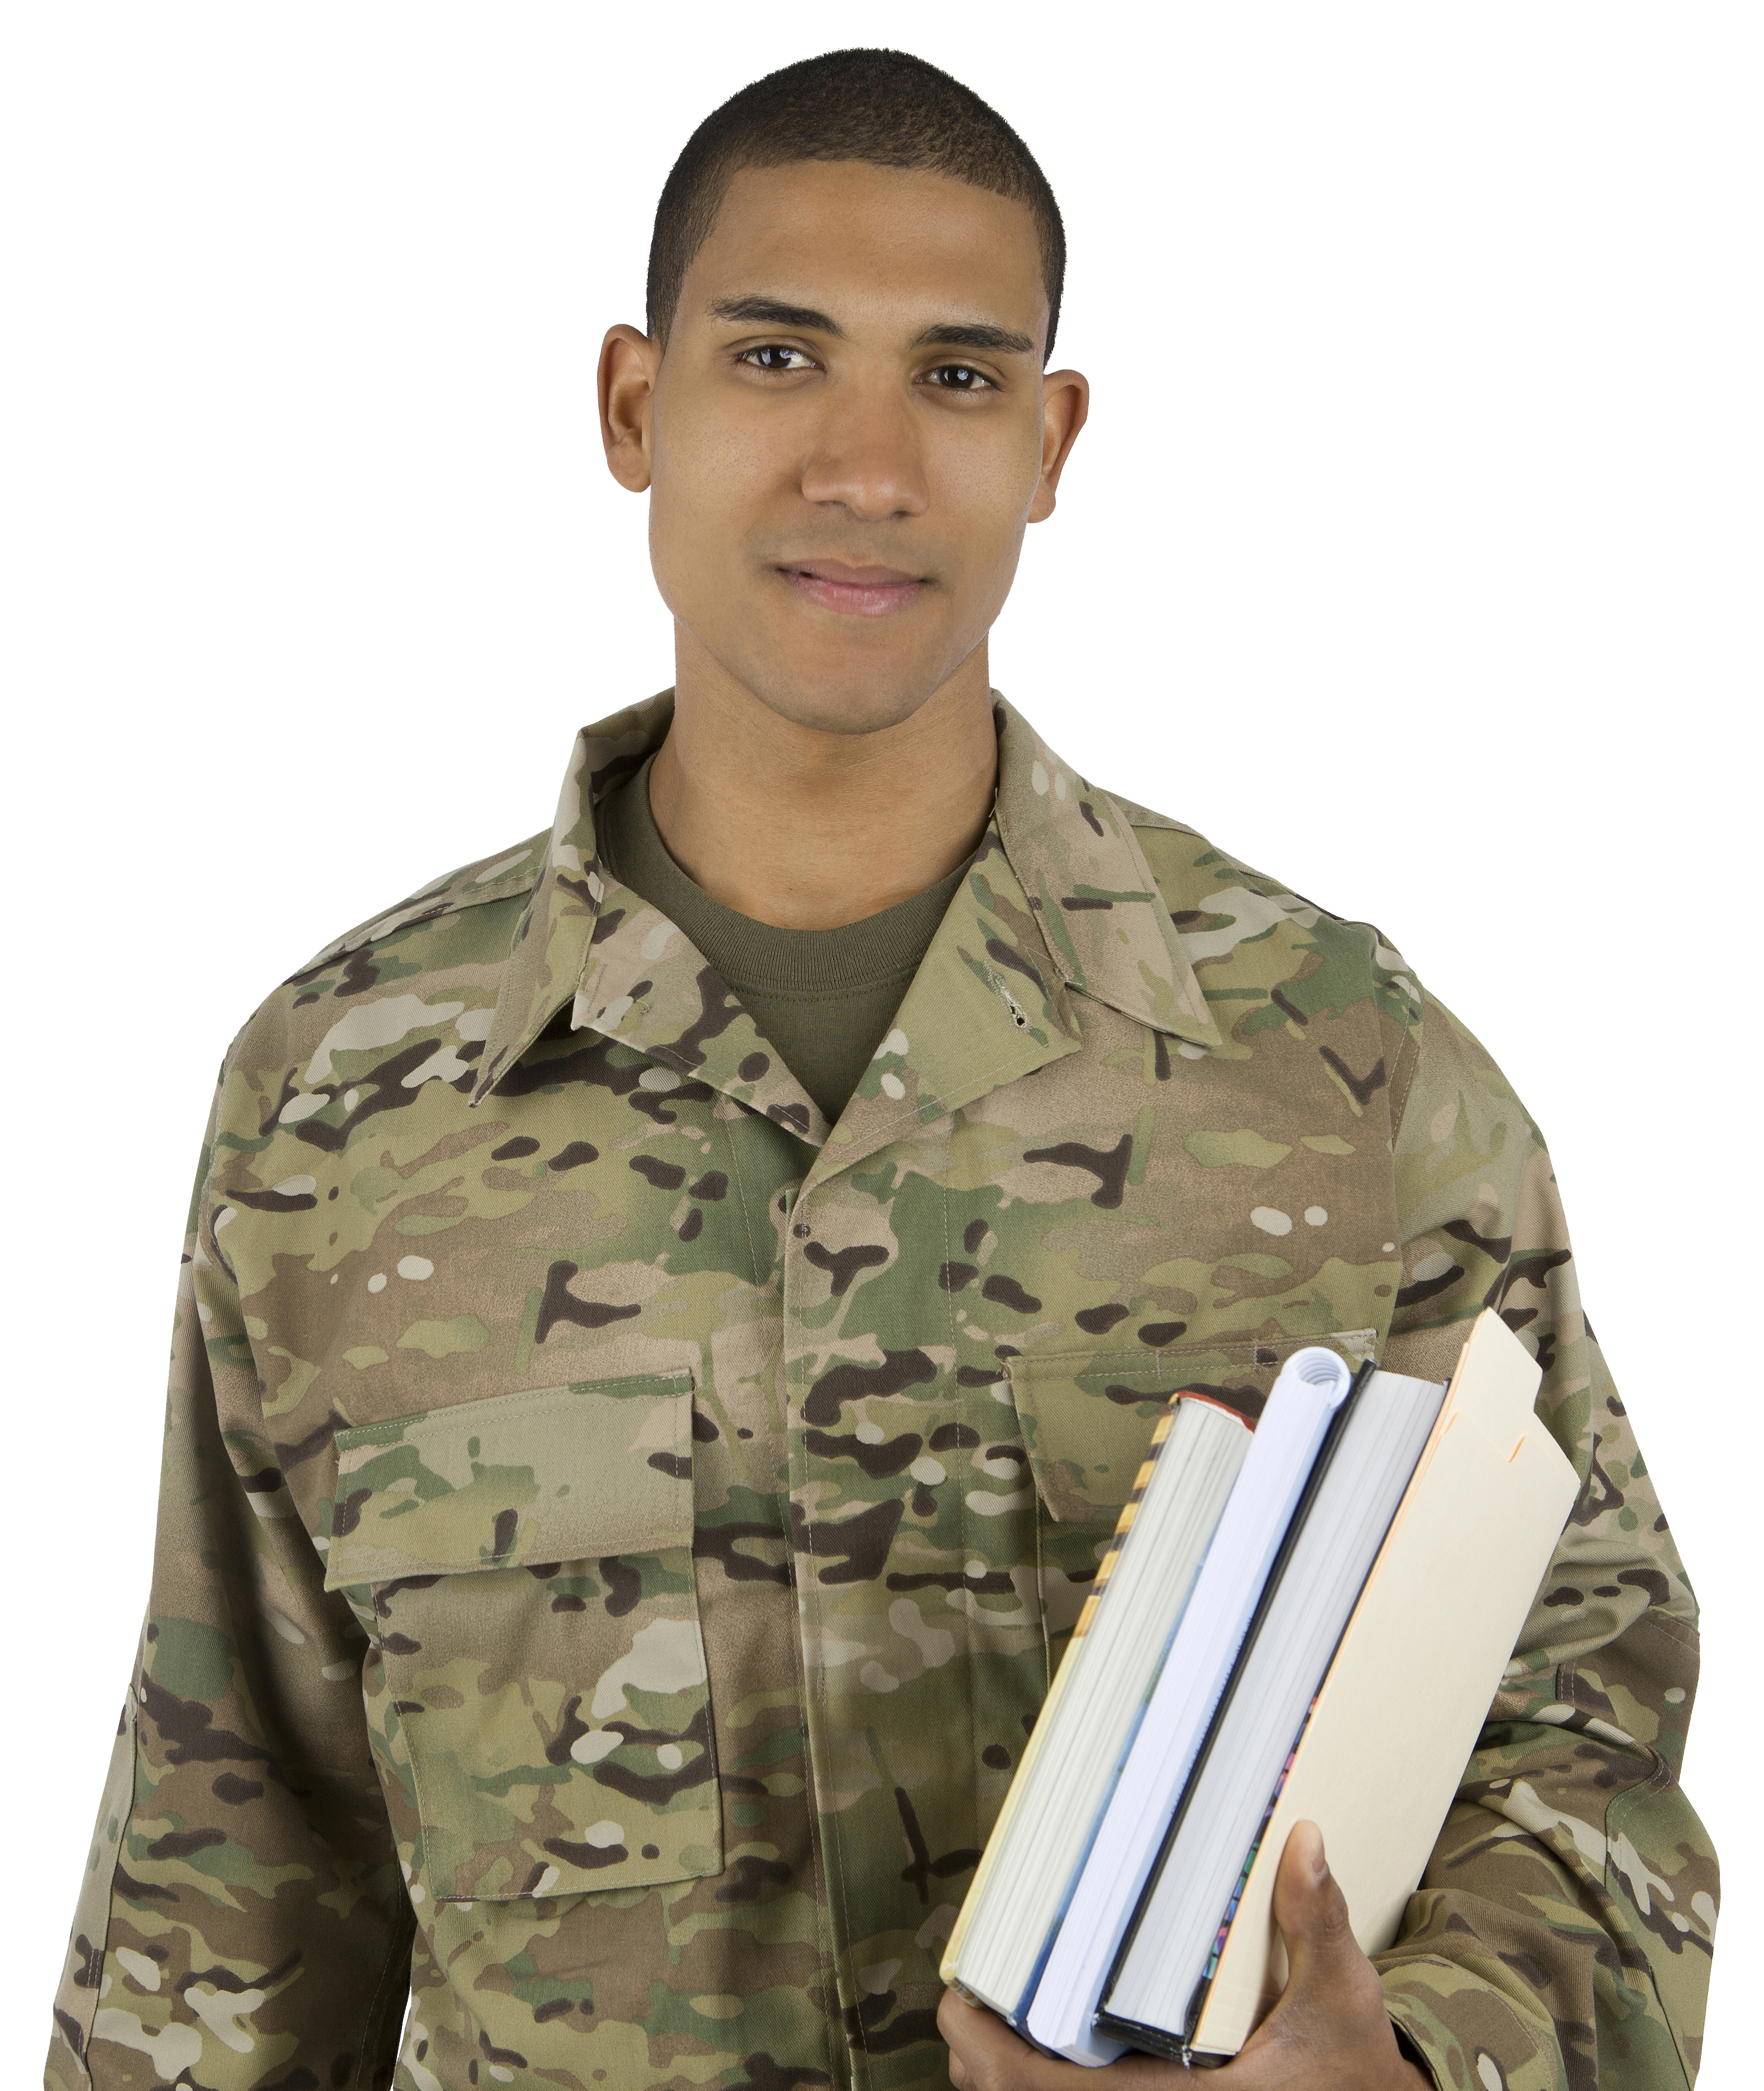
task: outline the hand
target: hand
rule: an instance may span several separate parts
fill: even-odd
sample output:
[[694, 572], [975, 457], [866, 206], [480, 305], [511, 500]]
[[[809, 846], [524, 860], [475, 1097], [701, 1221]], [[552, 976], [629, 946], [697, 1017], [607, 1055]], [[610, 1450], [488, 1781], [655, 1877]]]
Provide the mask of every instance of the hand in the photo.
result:
[[[1327, 1867], [1320, 1832], [1314, 1823], [1300, 1822], [1289, 1835], [1276, 1879], [1273, 1907], [1290, 1961], [1288, 1982], [1279, 2001], [1233, 2062], [1204, 2073], [1203, 2082], [1217, 2091], [1432, 2091], [1431, 2079], [1400, 2055], [1377, 1973], [1353, 1938], [1345, 1896]], [[996, 2016], [950, 1991], [942, 1999], [937, 2022], [950, 2050], [949, 2076], [959, 2091], [1160, 2091], [1191, 2073], [1177, 2063], [1134, 2053], [1100, 2070], [1049, 2058], [1019, 2039]]]

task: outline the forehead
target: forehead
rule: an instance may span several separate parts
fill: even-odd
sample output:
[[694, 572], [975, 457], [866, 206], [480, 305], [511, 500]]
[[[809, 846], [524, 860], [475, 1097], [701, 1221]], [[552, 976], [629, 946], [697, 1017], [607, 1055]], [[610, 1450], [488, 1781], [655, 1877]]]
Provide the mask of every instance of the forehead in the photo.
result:
[[830, 311], [845, 324], [848, 313], [934, 307], [945, 318], [959, 309], [1039, 334], [1046, 320], [1047, 303], [1035, 221], [1028, 205], [941, 174], [845, 162], [803, 162], [774, 168], [740, 170], [732, 177], [709, 236], [689, 267], [682, 289], [682, 320], [702, 321], [712, 301], [729, 295], [761, 294]]

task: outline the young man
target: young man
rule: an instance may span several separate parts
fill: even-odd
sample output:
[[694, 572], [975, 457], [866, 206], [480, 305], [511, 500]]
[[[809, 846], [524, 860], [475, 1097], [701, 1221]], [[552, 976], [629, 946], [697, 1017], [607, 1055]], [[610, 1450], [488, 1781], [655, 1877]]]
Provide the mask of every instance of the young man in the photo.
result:
[[1155, 2084], [1180, 2072], [1142, 2057], [1087, 2078], [940, 1990], [938, 1955], [1163, 1399], [1198, 1383], [1252, 1409], [1291, 1348], [1315, 1340], [1443, 1377], [1474, 1314], [1494, 1302], [1546, 1367], [1540, 1408], [1585, 1483], [1400, 1942], [1374, 1966], [1355, 1947], [1314, 1832], [1294, 1833], [1277, 1897], [1293, 1968], [1283, 1999], [1223, 2085], [1660, 2086], [1693, 2075], [1716, 1884], [1706, 1839], [1673, 1779], [1695, 1680], [1694, 1603], [1582, 1313], [1547, 1155], [1498, 1071], [1383, 943], [1072, 772], [987, 686], [986, 636], [1086, 417], [1083, 378], [1043, 368], [1057, 320], [1064, 243], [1053, 197], [1022, 141], [969, 91], [910, 57], [841, 52], [749, 88], [701, 126], [668, 181], [656, 222], [647, 331], [612, 330], [600, 373], [610, 468], [649, 502], [654, 569], [678, 630], [674, 688], [581, 734], [553, 828], [430, 885], [325, 951], [264, 1004], [226, 1058], [191, 1216], [152, 1598], [54, 2013], [53, 2085], [734, 2087]]

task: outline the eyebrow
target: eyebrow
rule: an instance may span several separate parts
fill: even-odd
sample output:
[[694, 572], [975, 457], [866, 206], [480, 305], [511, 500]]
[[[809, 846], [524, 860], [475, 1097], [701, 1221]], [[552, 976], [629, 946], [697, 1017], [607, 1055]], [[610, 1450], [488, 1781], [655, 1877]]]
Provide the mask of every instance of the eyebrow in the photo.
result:
[[[820, 333], [844, 339], [845, 331], [831, 317], [816, 309], [755, 295], [716, 300], [709, 308], [711, 317], [716, 319]], [[1031, 353], [1035, 345], [1029, 335], [981, 322], [945, 322], [927, 327], [914, 337], [910, 346], [966, 348], [1001, 353]]]

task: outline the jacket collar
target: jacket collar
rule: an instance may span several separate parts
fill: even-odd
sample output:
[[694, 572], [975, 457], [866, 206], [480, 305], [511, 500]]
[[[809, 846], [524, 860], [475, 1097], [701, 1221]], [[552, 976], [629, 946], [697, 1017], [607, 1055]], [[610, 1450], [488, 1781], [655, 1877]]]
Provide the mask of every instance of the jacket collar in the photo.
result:
[[1115, 801], [1066, 766], [1013, 707], [994, 695], [1000, 748], [996, 821], [1004, 849], [1036, 916], [1055, 971], [1069, 987], [1153, 1028], [1206, 1048], [1222, 1043], [1181, 941], [1126, 817]]
[[1068, 994], [1076, 992], [1200, 1049], [1220, 1043], [1188, 958], [1125, 814], [1061, 761], [1011, 706], [996, 699], [1000, 747], [997, 803], [974, 866], [940, 925], [890, 1033], [835, 1131], [777, 1058], [721, 978], [674, 925], [604, 872], [595, 840], [594, 807], [664, 739], [673, 711], [671, 690], [585, 729], [579, 736], [561, 795], [544, 870], [517, 928], [472, 1102], [489, 1094], [567, 1002], [573, 1026], [617, 1037], [685, 1079], [699, 1080], [787, 1126], [842, 1168], [882, 1143], [901, 1119], [932, 1119], [1080, 1046]]

